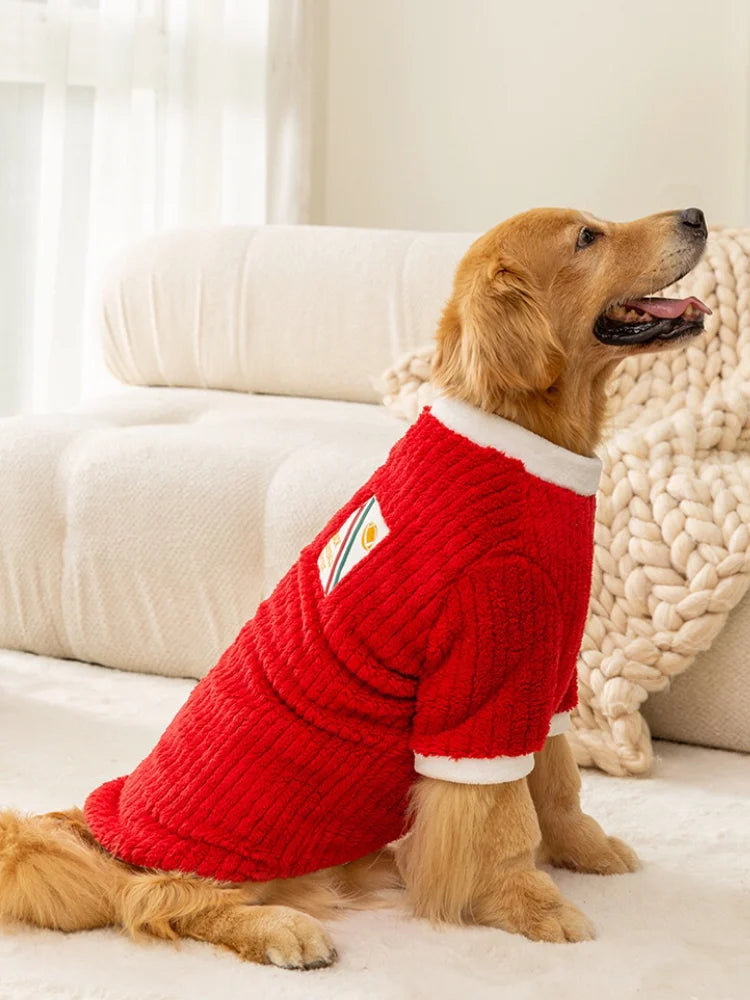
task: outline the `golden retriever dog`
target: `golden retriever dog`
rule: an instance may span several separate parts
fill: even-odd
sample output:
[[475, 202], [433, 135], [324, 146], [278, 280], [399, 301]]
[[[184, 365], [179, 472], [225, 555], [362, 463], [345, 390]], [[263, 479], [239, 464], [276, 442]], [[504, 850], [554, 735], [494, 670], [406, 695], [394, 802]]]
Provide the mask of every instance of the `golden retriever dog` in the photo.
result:
[[[535, 755], [533, 769], [526, 777], [497, 784], [468, 784], [415, 775], [411, 786], [408, 831], [396, 846], [337, 867], [268, 882], [225, 882], [180, 871], [160, 871], [126, 864], [100, 846], [79, 809], [29, 817], [0, 812], [0, 918], [67, 932], [116, 925], [136, 937], [191, 938], [224, 946], [249, 961], [306, 969], [330, 965], [336, 953], [321, 920], [343, 908], [375, 905], [381, 888], [402, 885], [414, 913], [435, 922], [483, 924], [548, 942], [581, 941], [594, 936], [587, 918], [562, 895], [538, 862], [601, 876], [635, 871], [639, 862], [627, 844], [608, 835], [580, 808], [580, 778], [565, 735], [553, 735]], [[707, 234], [703, 213], [693, 208], [661, 213], [622, 225], [605, 221], [575, 210], [538, 209], [511, 218], [475, 241], [461, 262], [437, 332], [434, 381], [441, 393], [511, 421], [577, 455], [591, 456], [601, 436], [607, 403], [607, 383], [620, 361], [636, 353], [680, 348], [701, 332], [705, 307], [697, 301], [648, 298], [692, 269], [703, 253]]]

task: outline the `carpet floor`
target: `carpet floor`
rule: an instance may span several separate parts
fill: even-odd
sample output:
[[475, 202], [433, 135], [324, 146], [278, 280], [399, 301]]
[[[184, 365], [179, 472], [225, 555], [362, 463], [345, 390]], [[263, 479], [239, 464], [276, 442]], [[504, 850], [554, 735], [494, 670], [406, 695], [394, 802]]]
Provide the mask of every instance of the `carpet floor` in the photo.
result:
[[[746, 1000], [750, 995], [750, 760], [748, 756], [660, 742], [654, 774], [650, 779], [615, 779], [593, 771], [584, 774], [584, 805], [611, 832], [625, 837], [640, 853], [644, 869], [635, 875], [606, 878], [555, 871], [554, 876], [566, 895], [586, 912], [597, 928], [598, 940], [576, 945], [534, 944], [522, 938], [486, 928], [434, 929], [399, 908], [347, 915], [330, 926], [341, 958], [331, 969], [301, 973], [243, 964], [232, 955], [197, 942], [134, 944], [112, 929], [68, 935], [24, 928], [0, 931], [0, 1000], [203, 1000], [240, 997], [267, 1000], [522, 1000], [600, 1000]], [[97, 783], [130, 770], [151, 746], [192, 687], [193, 682], [133, 674], [4, 651], [0, 653], [0, 806], [38, 812], [78, 804]]]

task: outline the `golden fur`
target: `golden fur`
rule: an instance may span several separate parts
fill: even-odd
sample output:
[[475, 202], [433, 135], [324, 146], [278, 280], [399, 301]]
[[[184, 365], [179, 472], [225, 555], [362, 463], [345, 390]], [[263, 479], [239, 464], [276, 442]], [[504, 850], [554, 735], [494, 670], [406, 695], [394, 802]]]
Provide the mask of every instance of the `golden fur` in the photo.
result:
[[[115, 860], [93, 840], [80, 810], [29, 817], [0, 812], [0, 919], [69, 931], [118, 924], [134, 937], [196, 938], [229, 948], [245, 959], [294, 969], [329, 965], [335, 958], [334, 946], [319, 920], [344, 907], [376, 905], [378, 890], [404, 882], [414, 912], [431, 920], [490, 925], [545, 941], [581, 941], [594, 934], [586, 918], [561, 896], [552, 878], [536, 868], [536, 859], [579, 871], [604, 874], [634, 871], [638, 863], [635, 854], [580, 810], [578, 771], [564, 736], [549, 737], [528, 778], [495, 786], [471, 786], [421, 778], [412, 789], [410, 833], [397, 847], [350, 864], [289, 880], [233, 886], [190, 875], [139, 870]], [[627, 224], [606, 223], [575, 211], [540, 209], [508, 220], [477, 240], [462, 261], [438, 330], [434, 378], [441, 391], [514, 421], [564, 447], [589, 456], [600, 437], [605, 411], [607, 382], [618, 362], [634, 350], [654, 350], [662, 347], [606, 347], [592, 336], [595, 319], [616, 301], [648, 295], [679, 277], [696, 263], [702, 249], [678, 224], [676, 213], [664, 213]], [[576, 236], [584, 225], [602, 234], [591, 246], [576, 250]]]

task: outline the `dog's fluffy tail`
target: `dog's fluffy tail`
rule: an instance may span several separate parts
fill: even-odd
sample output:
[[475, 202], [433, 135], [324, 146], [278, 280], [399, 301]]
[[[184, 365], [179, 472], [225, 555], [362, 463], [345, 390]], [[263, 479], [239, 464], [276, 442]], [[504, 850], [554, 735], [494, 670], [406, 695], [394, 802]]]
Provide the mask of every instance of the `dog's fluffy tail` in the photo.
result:
[[23, 816], [10, 811], [0, 811], [0, 922], [22, 922], [41, 927], [70, 931], [106, 926], [114, 922], [116, 901], [124, 874], [117, 862], [99, 848], [90, 833], [80, 810], [75, 809], [65, 813], [53, 813], [40, 816]]

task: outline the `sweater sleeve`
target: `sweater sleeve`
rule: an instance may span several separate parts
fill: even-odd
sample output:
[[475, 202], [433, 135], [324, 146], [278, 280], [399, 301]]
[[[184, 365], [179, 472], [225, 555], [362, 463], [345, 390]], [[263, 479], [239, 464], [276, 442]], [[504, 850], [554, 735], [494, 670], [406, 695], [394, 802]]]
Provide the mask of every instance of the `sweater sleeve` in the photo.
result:
[[418, 690], [412, 740], [416, 771], [426, 776], [464, 783], [488, 784], [521, 779], [533, 769], [533, 754], [542, 747], [547, 736], [567, 729], [563, 713], [556, 714], [562, 699], [558, 671], [562, 638], [562, 618], [554, 586], [546, 573], [526, 556], [514, 555], [480, 565], [457, 582], [431, 635], [428, 663]]

